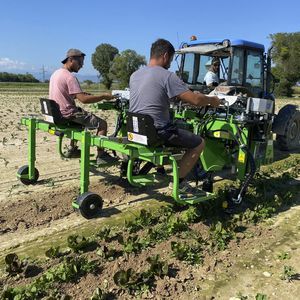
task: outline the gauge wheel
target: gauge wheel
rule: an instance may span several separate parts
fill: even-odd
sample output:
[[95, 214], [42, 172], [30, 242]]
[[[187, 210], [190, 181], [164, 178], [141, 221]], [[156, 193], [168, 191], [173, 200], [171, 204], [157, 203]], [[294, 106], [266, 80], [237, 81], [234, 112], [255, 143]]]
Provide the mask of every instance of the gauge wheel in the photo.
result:
[[19, 180], [25, 185], [35, 184], [38, 180], [39, 176], [39, 173], [37, 169], [35, 167], [34, 178], [32, 179], [30, 179], [22, 177], [23, 176], [25, 176], [29, 174], [29, 166], [27, 165], [25, 165], [20, 168], [19, 169], [17, 172]]
[[95, 217], [98, 216], [102, 209], [103, 205], [103, 201], [102, 197], [94, 193], [90, 192], [86, 192], [79, 196], [78, 197], [76, 201], [79, 207], [80, 212], [83, 217], [87, 219], [90, 219]]

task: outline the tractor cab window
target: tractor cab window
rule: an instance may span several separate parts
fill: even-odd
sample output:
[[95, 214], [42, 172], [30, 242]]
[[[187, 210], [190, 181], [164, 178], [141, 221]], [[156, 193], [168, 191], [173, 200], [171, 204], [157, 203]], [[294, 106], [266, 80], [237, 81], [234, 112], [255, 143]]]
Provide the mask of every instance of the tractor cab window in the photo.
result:
[[193, 84], [194, 72], [195, 59], [195, 55], [192, 53], [186, 53], [184, 57], [184, 63], [183, 65], [181, 77], [184, 82], [189, 84]]
[[252, 87], [261, 88], [263, 87], [263, 63], [262, 65], [263, 59], [262, 54], [254, 51], [247, 51], [247, 55], [246, 76], [246, 85], [248, 85]]
[[202, 55], [200, 58], [200, 65], [198, 74], [197, 79], [197, 83], [204, 83], [204, 78], [210, 66], [210, 63], [212, 59], [211, 57]]
[[[212, 61], [214, 57], [215, 56], [211, 56], [201, 55], [200, 57], [200, 61], [199, 72], [197, 78], [197, 83], [204, 83], [204, 78], [209, 69], [210, 69]], [[220, 80], [220, 82], [226, 81], [227, 79], [228, 65], [228, 61], [229, 61], [228, 57], [224, 57], [226, 58], [219, 58], [220, 66], [217, 74]]]
[[233, 52], [232, 63], [231, 83], [232, 84], [237, 85], [241, 85], [243, 84], [243, 80], [244, 60], [244, 51], [243, 49], [235, 48]]

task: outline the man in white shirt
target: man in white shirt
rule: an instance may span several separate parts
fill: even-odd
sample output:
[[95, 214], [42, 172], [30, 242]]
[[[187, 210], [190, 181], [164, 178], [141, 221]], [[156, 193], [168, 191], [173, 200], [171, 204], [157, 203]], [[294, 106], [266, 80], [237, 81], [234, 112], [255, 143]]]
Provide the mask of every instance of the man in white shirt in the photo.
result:
[[211, 64], [209, 69], [204, 78], [204, 81], [208, 87], [213, 87], [218, 85], [219, 83], [218, 70], [219, 72], [220, 63], [218, 58], [214, 58], [211, 60]]

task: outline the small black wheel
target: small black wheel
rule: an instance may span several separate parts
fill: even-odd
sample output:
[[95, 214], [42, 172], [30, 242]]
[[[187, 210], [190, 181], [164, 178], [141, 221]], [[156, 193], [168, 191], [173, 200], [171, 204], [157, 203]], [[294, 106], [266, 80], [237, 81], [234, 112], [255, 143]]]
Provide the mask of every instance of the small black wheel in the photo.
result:
[[84, 218], [89, 219], [96, 217], [101, 212], [103, 205], [103, 201], [102, 197], [94, 193], [90, 192], [87, 192], [82, 194], [77, 198], [76, 202], [79, 206], [79, 209], [81, 214]]
[[30, 179], [22, 177], [20, 176], [25, 176], [29, 174], [29, 166], [27, 165], [23, 165], [25, 166], [20, 167], [18, 171], [17, 172], [19, 180], [25, 185], [35, 184], [38, 180], [39, 176], [39, 173], [37, 169], [35, 167], [34, 178], [32, 179]]

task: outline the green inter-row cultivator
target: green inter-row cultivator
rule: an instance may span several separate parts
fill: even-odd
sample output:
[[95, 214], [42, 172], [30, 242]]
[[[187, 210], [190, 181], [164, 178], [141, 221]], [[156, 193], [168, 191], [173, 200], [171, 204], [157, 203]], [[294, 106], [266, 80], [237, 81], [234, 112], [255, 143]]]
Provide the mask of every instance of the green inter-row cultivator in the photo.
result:
[[[275, 115], [275, 100], [270, 90], [271, 80], [270, 66], [271, 62], [270, 50], [266, 56], [262, 45], [241, 40], [214, 41], [183, 43], [178, 53], [181, 58], [178, 74], [189, 86], [192, 90], [217, 95], [224, 100], [219, 108], [202, 108], [189, 106], [175, 100], [170, 104], [170, 112], [178, 125], [204, 137], [206, 144], [205, 148], [194, 171], [196, 179], [203, 180], [202, 188], [192, 194], [179, 192], [178, 162], [183, 154], [182, 149], [168, 148], [160, 144], [151, 118], [145, 115], [128, 113], [129, 95], [128, 91], [121, 92], [115, 101], [95, 104], [98, 110], [115, 110], [117, 114], [115, 132], [110, 136], [94, 136], [90, 131], [62, 118], [55, 102], [47, 99], [41, 99], [42, 111], [46, 119], [22, 118], [21, 123], [28, 127], [28, 165], [19, 168], [17, 175], [21, 182], [27, 185], [36, 183], [40, 172], [35, 168], [36, 152], [36, 131], [41, 130], [57, 136], [59, 153], [63, 157], [62, 144], [64, 138], [81, 142], [80, 169], [80, 194], [72, 204], [86, 218], [92, 218], [100, 214], [103, 202], [101, 196], [89, 191], [89, 175], [91, 168], [108, 166], [98, 165], [91, 155], [91, 147], [99, 147], [116, 152], [120, 158], [120, 168], [130, 184], [139, 187], [155, 184], [157, 179], [151, 169], [156, 166], [171, 166], [173, 182], [173, 198], [177, 204], [193, 204], [216, 198], [213, 187], [214, 175], [223, 170], [227, 170], [239, 180], [240, 186], [232, 191], [229, 200], [236, 204], [240, 203], [252, 178], [261, 165], [273, 162], [273, 134], [277, 135], [277, 144], [284, 150], [298, 149], [300, 145], [300, 111], [294, 105], [286, 105]], [[203, 83], [206, 62], [216, 57], [220, 59], [220, 76], [222, 82], [212, 90]]]

